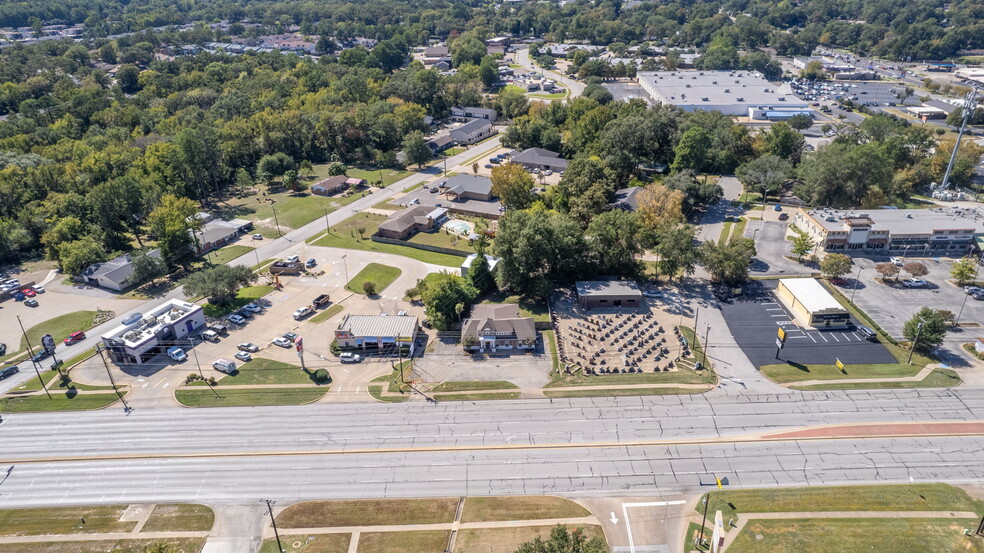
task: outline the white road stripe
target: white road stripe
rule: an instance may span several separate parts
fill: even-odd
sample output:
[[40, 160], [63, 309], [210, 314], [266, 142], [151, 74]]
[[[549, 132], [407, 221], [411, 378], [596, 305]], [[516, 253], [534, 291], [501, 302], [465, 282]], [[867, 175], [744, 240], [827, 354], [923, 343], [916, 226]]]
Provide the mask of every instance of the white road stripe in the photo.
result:
[[813, 336], [809, 333], [805, 333], [814, 343], [818, 343], [817, 342]]

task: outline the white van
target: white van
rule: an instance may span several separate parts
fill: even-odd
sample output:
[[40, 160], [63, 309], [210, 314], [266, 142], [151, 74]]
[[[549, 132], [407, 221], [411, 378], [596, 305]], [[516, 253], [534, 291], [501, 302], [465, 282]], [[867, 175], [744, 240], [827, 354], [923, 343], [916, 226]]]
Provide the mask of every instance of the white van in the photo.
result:
[[213, 330], [207, 330], [202, 333], [202, 338], [207, 341], [214, 342], [218, 342], [220, 338], [218, 333]]
[[219, 359], [213, 362], [213, 368], [223, 373], [230, 374], [236, 371], [236, 364], [232, 361], [225, 359]]
[[167, 349], [167, 355], [172, 359], [179, 362], [183, 362], [187, 359], [187, 355], [182, 348], [175, 346]]

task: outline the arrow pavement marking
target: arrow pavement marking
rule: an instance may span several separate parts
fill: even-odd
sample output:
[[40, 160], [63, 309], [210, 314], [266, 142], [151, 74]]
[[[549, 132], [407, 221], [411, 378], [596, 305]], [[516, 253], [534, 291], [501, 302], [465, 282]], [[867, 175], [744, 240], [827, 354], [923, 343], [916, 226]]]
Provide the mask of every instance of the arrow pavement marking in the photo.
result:
[[625, 520], [626, 529], [629, 542], [630, 553], [635, 553], [635, 548], [628, 512], [628, 508], [660, 506], [667, 506], [684, 504], [686, 502], [682, 500], [677, 500], [675, 501], [641, 502], [642, 503], [623, 503], [622, 506], [623, 517]]
[[611, 512], [611, 519], [612, 524], [617, 524], [619, 519], [616, 517], [614, 512]]

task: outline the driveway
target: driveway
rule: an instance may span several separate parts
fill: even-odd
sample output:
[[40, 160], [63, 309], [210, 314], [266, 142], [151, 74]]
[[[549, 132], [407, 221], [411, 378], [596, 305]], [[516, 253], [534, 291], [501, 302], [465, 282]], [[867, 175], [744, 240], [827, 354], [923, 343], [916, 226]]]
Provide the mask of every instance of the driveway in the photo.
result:
[[788, 228], [786, 223], [780, 222], [757, 220], [749, 220], [746, 226], [744, 236], [755, 239], [756, 253], [751, 266], [751, 272], [755, 275], [799, 275], [810, 274], [814, 271], [807, 266], [799, 264], [784, 257], [792, 254], [792, 242], [785, 239]]
[[542, 336], [535, 354], [511, 354], [467, 355], [457, 343], [458, 339], [454, 338], [438, 338], [431, 343], [425, 355], [416, 361], [415, 376], [429, 383], [437, 383], [447, 381], [490, 381], [505, 380], [513, 383], [522, 388], [540, 388], [549, 382], [548, 374], [552, 365], [550, 358], [543, 351]]
[[585, 87], [583, 83], [557, 72], [549, 70], [544, 70], [534, 64], [530, 58], [528, 48], [522, 48], [517, 50], [514, 57], [517, 64], [522, 66], [531, 72], [542, 73], [544, 76], [554, 80], [571, 91], [568, 99], [574, 98], [583, 94]]

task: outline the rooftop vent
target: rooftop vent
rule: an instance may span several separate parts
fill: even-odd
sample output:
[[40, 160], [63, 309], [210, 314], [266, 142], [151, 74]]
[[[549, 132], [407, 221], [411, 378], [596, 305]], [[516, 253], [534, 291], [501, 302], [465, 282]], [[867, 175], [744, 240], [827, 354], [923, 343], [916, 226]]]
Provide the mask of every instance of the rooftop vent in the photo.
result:
[[686, 84], [685, 86], [686, 88], [690, 88], [691, 86], [691, 84]]
[[743, 97], [738, 97], [737, 96], [736, 101], [741, 102], [745, 101]]
[[719, 82], [715, 80], [713, 81], [712, 82], [713, 85], [717, 85], [718, 83]]
[[726, 89], [728, 88], [724, 89], [724, 93], [730, 93], [730, 89]]
[[701, 100], [706, 102], [710, 100], [709, 99], [708, 97], [702, 97]]

